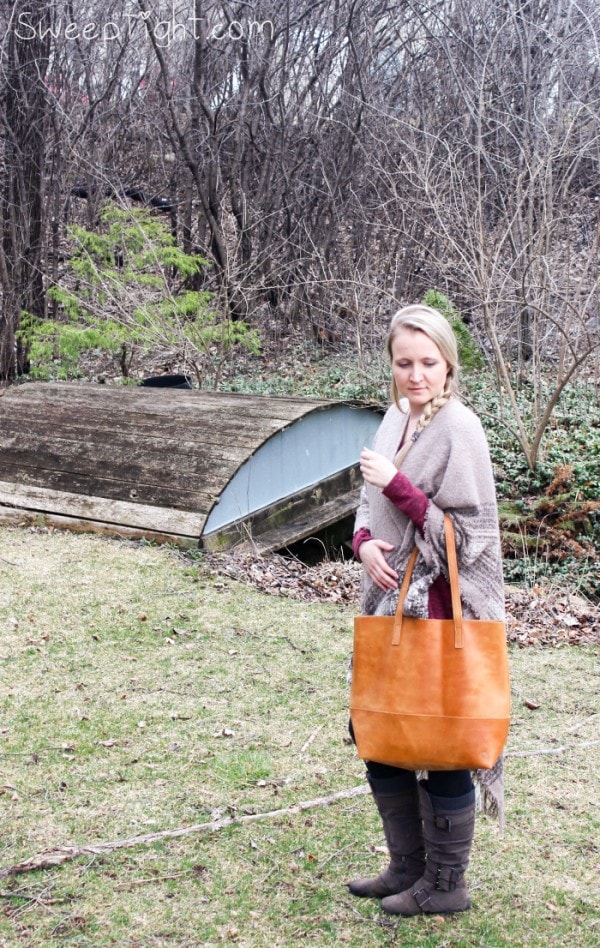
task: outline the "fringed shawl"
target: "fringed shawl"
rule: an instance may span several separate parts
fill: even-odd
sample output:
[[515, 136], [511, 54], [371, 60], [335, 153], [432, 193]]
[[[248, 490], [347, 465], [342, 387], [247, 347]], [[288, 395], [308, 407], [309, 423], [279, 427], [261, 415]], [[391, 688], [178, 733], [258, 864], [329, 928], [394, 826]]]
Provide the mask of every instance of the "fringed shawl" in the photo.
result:
[[[387, 499], [378, 488], [364, 485], [354, 531], [366, 526], [374, 537], [387, 541], [395, 547], [388, 560], [402, 577], [410, 554], [416, 543], [419, 553], [404, 608], [405, 614], [420, 618], [428, 618], [428, 595], [430, 586], [440, 574], [448, 579], [443, 522], [444, 512], [451, 516], [455, 527], [461, 596], [465, 618], [504, 620], [504, 593], [500, 540], [495, 489], [488, 445], [479, 419], [456, 398], [452, 398], [435, 416], [419, 436], [402, 462], [400, 470], [430, 499], [423, 532]], [[394, 405], [387, 412], [375, 437], [372, 449], [394, 460], [408, 418]], [[397, 606], [398, 590], [382, 593], [363, 570], [362, 611], [366, 614], [394, 615]], [[482, 791], [484, 809], [497, 813], [503, 823], [502, 758], [495, 768], [475, 774]]]

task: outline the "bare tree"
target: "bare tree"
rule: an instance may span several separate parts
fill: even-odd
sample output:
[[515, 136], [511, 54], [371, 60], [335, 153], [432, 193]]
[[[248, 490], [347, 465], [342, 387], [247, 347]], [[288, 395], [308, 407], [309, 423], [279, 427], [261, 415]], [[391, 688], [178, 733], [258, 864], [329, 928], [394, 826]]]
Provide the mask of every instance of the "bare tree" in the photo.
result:
[[47, 105], [45, 81], [50, 49], [49, 39], [40, 35], [48, 23], [48, 7], [42, 0], [35, 0], [28, 4], [28, 18], [32, 33], [21, 33], [14, 28], [15, 18], [22, 5], [17, 3], [10, 8], [1, 57], [3, 88], [0, 117], [4, 148], [2, 175], [2, 240], [0, 252], [0, 278], [2, 286], [2, 312], [0, 316], [0, 380], [12, 380], [23, 368], [24, 358], [17, 343], [16, 333], [22, 311], [27, 311], [39, 317], [44, 316], [45, 302], [42, 269], [43, 210]]
[[[376, 162], [377, 189], [391, 235], [397, 209], [405, 205], [418, 226], [423, 271], [430, 283], [447, 291], [470, 316], [493, 362], [507, 400], [509, 421], [531, 468], [537, 463], [543, 433], [565, 385], [580, 371], [600, 345], [597, 322], [600, 285], [600, 246], [597, 177], [600, 153], [600, 92], [597, 51], [600, 28], [598, 8], [585, 3], [506, 2], [453, 0], [420, 17], [429, 54], [421, 64], [413, 56], [411, 86], [425, 91], [414, 104], [405, 97], [393, 116], [387, 109], [388, 124], [371, 125], [371, 156], [380, 155]], [[520, 384], [529, 385], [525, 404], [517, 397]]]
[[[56, 0], [52, 34], [29, 26], [28, 43], [7, 29], [2, 62], [10, 89], [25, 81], [27, 96], [4, 97], [2, 128], [4, 148], [2, 282], [6, 305], [4, 359], [14, 351], [14, 329], [23, 308], [43, 313], [42, 269], [48, 284], [58, 279], [63, 226], [75, 208], [73, 193], [86, 194], [87, 227], [93, 226], [106, 196], [147, 202], [170, 212], [172, 228], [186, 249], [213, 259], [212, 272], [194, 277], [214, 289], [223, 314], [273, 327], [295, 324], [329, 341], [379, 336], [394, 299], [415, 300], [431, 287], [446, 292], [470, 321], [506, 395], [507, 417], [532, 467], [536, 463], [544, 430], [563, 388], [598, 353], [600, 101], [599, 63], [600, 13], [592, 0], [336, 0], [259, 0], [251, 5], [241, 0], [114, 0]], [[45, 181], [47, 219], [26, 192], [25, 182]], [[24, 267], [40, 226], [49, 249], [47, 258]], [[525, 409], [518, 389], [529, 386]], [[27, 7], [42, 16], [42, 3]], [[11, 6], [12, 22], [23, 6]]]
[[188, 42], [166, 50], [156, 37], [160, 6], [139, 1], [161, 72], [161, 93], [173, 150], [187, 166], [210, 240], [207, 250], [214, 258], [225, 305], [234, 316], [244, 317], [264, 306], [290, 321], [327, 322], [333, 311], [348, 310], [360, 284], [356, 267], [356, 252], [365, 257], [364, 236], [352, 221], [364, 221], [360, 190], [368, 173], [361, 161], [362, 126], [373, 81], [369, 74], [379, 54], [376, 46], [388, 5], [360, 0], [327, 3], [322, 0], [288, 0], [284, 4], [265, 0], [255, 4], [197, 0]]

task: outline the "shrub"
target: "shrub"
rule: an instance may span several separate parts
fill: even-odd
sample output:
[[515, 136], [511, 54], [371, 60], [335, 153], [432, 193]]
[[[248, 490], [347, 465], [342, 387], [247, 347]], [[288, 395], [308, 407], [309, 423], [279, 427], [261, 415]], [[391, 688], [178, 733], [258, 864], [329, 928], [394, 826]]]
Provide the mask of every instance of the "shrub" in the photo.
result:
[[433, 308], [443, 314], [450, 324], [457, 338], [460, 364], [465, 371], [482, 368], [484, 364], [484, 359], [467, 326], [463, 321], [459, 313], [444, 294], [434, 290], [428, 290], [423, 297], [423, 304]]
[[74, 246], [63, 283], [50, 287], [49, 296], [60, 304], [60, 319], [41, 320], [24, 313], [20, 338], [29, 348], [33, 375], [67, 377], [75, 373], [80, 355], [88, 350], [104, 350], [119, 355], [122, 376], [127, 376], [135, 352], [176, 351], [181, 362], [195, 373], [199, 383], [205, 383], [208, 375], [216, 386], [225, 359], [234, 347], [240, 346], [252, 352], [259, 352], [259, 334], [245, 323], [220, 316], [211, 305], [212, 298], [209, 292], [189, 289], [185, 283], [210, 265], [203, 257], [186, 253], [177, 246], [165, 223], [146, 209], [125, 210], [110, 204], [102, 211], [99, 231], [71, 227], [70, 236]]

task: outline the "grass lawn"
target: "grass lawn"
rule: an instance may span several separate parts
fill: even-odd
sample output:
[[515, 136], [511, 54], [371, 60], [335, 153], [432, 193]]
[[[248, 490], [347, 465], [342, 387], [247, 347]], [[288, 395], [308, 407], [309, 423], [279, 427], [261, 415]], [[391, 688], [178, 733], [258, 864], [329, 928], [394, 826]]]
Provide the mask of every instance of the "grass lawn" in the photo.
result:
[[[304, 603], [262, 593], [232, 580], [211, 578], [199, 565], [172, 550], [94, 537], [36, 530], [0, 529], [0, 870], [55, 847], [114, 841], [170, 830], [184, 830], [221, 819], [281, 810], [363, 784], [363, 766], [347, 742], [347, 662], [351, 647], [352, 611], [347, 607]], [[377, 870], [385, 859], [380, 825], [368, 795], [214, 830], [202, 829], [98, 855], [92, 853], [53, 868], [0, 878], [0, 945], [186, 946], [205, 945], [287, 946], [301, 939], [316, 945], [529, 946], [600, 945], [598, 781], [600, 701], [598, 648], [513, 649], [514, 720], [506, 759], [507, 829], [502, 835], [493, 821], [479, 818], [470, 872], [473, 910], [458, 916], [394, 920], [382, 914], [376, 901], [352, 899], [344, 883], [355, 875]]]

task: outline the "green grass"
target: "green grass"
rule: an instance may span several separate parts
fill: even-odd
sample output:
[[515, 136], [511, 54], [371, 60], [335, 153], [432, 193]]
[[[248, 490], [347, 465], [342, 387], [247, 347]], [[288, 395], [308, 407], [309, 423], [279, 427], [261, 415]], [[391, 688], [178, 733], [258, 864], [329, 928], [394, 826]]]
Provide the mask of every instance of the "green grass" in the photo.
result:
[[[68, 534], [0, 529], [0, 869], [54, 846], [88, 844], [195, 826], [217, 818], [275, 811], [362, 784], [363, 767], [346, 741], [347, 703], [346, 666], [351, 647], [351, 609], [268, 596], [233, 581], [211, 578], [187, 558], [164, 548]], [[301, 939], [317, 945], [550, 946], [599, 944], [597, 783], [599, 702], [597, 648], [519, 649], [511, 653], [515, 716], [506, 761], [507, 828], [503, 836], [494, 822], [479, 818], [469, 875], [474, 909], [457, 917], [396, 920], [383, 916], [376, 902], [351, 899], [344, 883], [355, 875], [377, 870], [384, 860], [382, 831], [369, 797], [361, 796], [323, 807], [82, 858], [58, 868], [14, 876], [0, 882], [0, 945], [75, 945], [113, 946], [203, 945], [287, 946]], [[522, 698], [541, 706], [528, 711]]]

